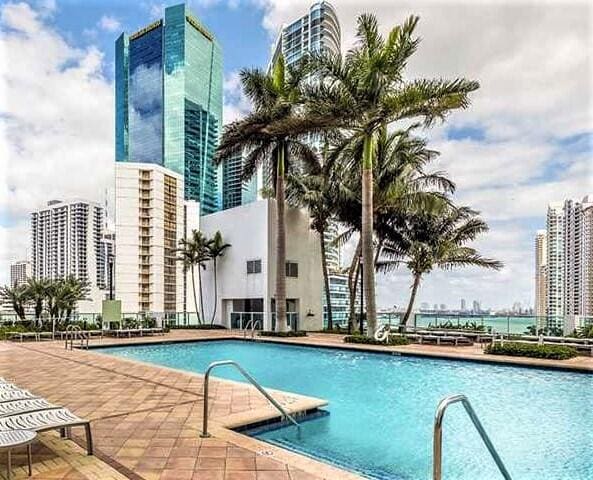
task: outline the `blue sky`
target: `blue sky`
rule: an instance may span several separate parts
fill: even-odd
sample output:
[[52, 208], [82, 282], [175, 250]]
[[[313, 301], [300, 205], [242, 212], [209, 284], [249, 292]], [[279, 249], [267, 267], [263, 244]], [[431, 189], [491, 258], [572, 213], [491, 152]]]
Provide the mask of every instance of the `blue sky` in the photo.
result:
[[[506, 267], [500, 272], [465, 269], [452, 272], [433, 272], [422, 285], [417, 302], [458, 305], [460, 298], [480, 300], [484, 306], [507, 307], [518, 301], [528, 306], [533, 300], [533, 241], [536, 230], [544, 227], [547, 204], [569, 198], [579, 199], [593, 191], [593, 50], [582, 47], [593, 39], [593, 5], [589, 2], [503, 2], [461, 2], [450, 0], [333, 0], [341, 25], [343, 51], [353, 45], [357, 14], [375, 12], [383, 33], [412, 13], [420, 16], [418, 31], [422, 41], [407, 70], [409, 78], [464, 77], [480, 81], [481, 88], [473, 95], [471, 107], [450, 117], [445, 124], [423, 132], [432, 147], [442, 153], [434, 168], [446, 171], [457, 184], [456, 201], [481, 211], [491, 230], [475, 243], [483, 254], [503, 261]], [[122, 31], [131, 33], [163, 15], [163, 6], [180, 2], [153, 0], [0, 0], [0, 179], [0, 236], [0, 285], [8, 281], [9, 262], [27, 257], [29, 246], [29, 213], [50, 199], [79, 197], [100, 201], [113, 192], [114, 154], [114, 110], [113, 71], [114, 41]], [[237, 78], [242, 67], [266, 66], [272, 42], [281, 26], [304, 14], [311, 0], [190, 0], [190, 9], [216, 36], [224, 51], [224, 123], [243, 115], [249, 108]], [[387, 277], [378, 277], [378, 306], [402, 305], [409, 295], [410, 275], [403, 269]]]
[[[155, 12], [162, 11], [161, 5], [167, 6], [182, 3], [178, 1], [169, 1], [156, 3], [137, 1], [92, 0], [83, 2], [71, 0], [58, 2], [56, 11], [50, 21], [66, 38], [71, 39], [72, 43], [86, 47], [93, 45], [99, 48], [105, 55], [104, 75], [113, 81], [114, 41], [123, 30], [129, 34], [141, 28], [155, 19]], [[262, 26], [264, 10], [254, 5], [249, 8], [240, 8], [232, 3], [222, 2], [205, 7], [202, 2], [188, 2], [192, 11], [215, 35], [223, 49], [225, 74], [247, 66], [265, 66], [268, 60], [271, 38], [269, 34]], [[120, 27], [114, 28], [110, 31], [98, 25], [102, 17], [107, 17], [119, 23]]]

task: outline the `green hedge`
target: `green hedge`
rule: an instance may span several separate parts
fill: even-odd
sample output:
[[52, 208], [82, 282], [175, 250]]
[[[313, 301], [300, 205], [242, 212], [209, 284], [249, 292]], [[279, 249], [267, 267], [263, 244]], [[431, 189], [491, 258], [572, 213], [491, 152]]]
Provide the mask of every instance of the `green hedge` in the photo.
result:
[[173, 324], [169, 324], [167, 328], [174, 329], [186, 329], [209, 330], [224, 330], [228, 329], [224, 326], [219, 324], [215, 324], [211, 325], [210, 324], [190, 325], [183, 325], [181, 324], [177, 325]]
[[390, 335], [387, 342], [383, 341], [379, 341], [369, 337], [358, 335], [345, 336], [344, 342], [349, 343], [363, 344], [380, 345], [408, 345], [409, 343], [408, 339], [404, 337]]
[[510, 342], [505, 342], [504, 344], [498, 343], [488, 345], [485, 350], [487, 354], [501, 355], [519, 356], [537, 358], [563, 360], [575, 357], [578, 353], [576, 349], [572, 347], [557, 345], [544, 345]]
[[267, 331], [263, 331], [259, 333], [260, 336], [269, 337], [304, 337], [308, 334], [304, 331], [289, 331], [285, 332]]

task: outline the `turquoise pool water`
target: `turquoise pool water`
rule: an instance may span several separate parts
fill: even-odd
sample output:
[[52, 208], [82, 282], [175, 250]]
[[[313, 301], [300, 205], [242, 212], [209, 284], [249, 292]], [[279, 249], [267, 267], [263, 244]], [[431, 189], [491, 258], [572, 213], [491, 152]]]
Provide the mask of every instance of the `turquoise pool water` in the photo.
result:
[[[265, 386], [327, 399], [329, 415], [304, 422], [299, 436], [293, 426], [260, 433], [256, 437], [312, 456], [330, 461], [371, 478], [401, 480], [431, 479], [433, 417], [438, 402], [448, 394], [463, 393], [468, 396], [514, 480], [593, 480], [593, 375], [467, 362], [385, 355], [338, 350], [236, 341], [209, 342], [106, 348], [101, 352], [194, 372], [203, 372], [212, 361], [231, 359], [237, 361]], [[494, 480], [502, 478], [460, 404], [449, 407], [444, 421], [443, 478], [447, 480]], [[241, 381], [241, 377], [228, 366], [216, 370], [214, 375]]]

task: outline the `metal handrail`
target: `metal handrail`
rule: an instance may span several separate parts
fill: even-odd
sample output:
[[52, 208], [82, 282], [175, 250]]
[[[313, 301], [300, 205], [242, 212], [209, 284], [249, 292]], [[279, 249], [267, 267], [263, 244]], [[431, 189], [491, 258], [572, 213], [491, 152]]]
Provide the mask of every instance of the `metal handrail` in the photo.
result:
[[203, 392], [204, 401], [203, 414], [203, 425], [201, 437], [203, 438], [207, 438], [211, 436], [208, 432], [208, 389], [210, 372], [217, 367], [229, 365], [235, 367], [260, 393], [281, 413], [283, 417], [288, 419], [295, 426], [300, 429], [300, 425], [296, 421], [255, 379], [236, 362], [231, 360], [224, 360], [211, 363], [206, 370], [205, 374]]
[[433, 480], [442, 480], [442, 425], [445, 412], [449, 405], [454, 403], [461, 402], [492, 457], [505, 480], [512, 480], [512, 479], [503, 462], [490, 439], [466, 396], [462, 394], [445, 397], [439, 404], [436, 411], [434, 425], [433, 450]]
[[243, 330], [244, 335], [243, 338], [245, 339], [247, 335], [247, 330], [250, 329], [251, 331], [251, 338], [254, 339], [255, 334], [255, 330], [260, 320], [258, 319], [254, 319], [252, 318], [246, 325]]
[[88, 349], [89, 336], [83, 333], [80, 326], [71, 324], [66, 327], [65, 349], [68, 349], [68, 343], [70, 340], [70, 350], [73, 350], [73, 343], [75, 339], [80, 339], [80, 346], [82, 349], [85, 344], [86, 340], [86, 349]]

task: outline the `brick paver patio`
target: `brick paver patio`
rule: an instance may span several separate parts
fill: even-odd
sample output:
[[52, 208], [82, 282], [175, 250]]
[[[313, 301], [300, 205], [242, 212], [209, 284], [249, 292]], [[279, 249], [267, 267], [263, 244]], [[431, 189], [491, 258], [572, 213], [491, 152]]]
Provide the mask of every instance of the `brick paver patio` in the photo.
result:
[[[43, 449], [33, 455], [36, 468], [46, 470], [40, 478], [88, 479], [121, 478], [156, 480], [302, 480], [323, 478], [340, 479], [358, 478], [351, 474], [230, 431], [225, 426], [243, 424], [277, 416], [276, 412], [254, 388], [240, 383], [212, 379], [210, 387], [210, 406], [209, 419], [212, 438], [200, 438], [203, 405], [201, 376], [108, 356], [90, 351], [66, 351], [60, 342], [9, 344], [3, 341], [0, 345], [0, 375], [54, 403], [68, 407], [76, 414], [91, 420], [97, 458], [85, 456], [82, 449], [78, 448], [77, 460], [56, 462], [45, 446], [35, 447]], [[270, 391], [289, 411], [307, 410], [325, 404], [319, 400], [280, 392]], [[89, 458], [105, 467], [103, 475], [82, 469]], [[54, 438], [49, 450], [57, 448], [72, 443]], [[84, 434], [73, 429], [74, 439], [83, 446]], [[53, 434], [41, 434], [44, 443], [50, 442]], [[21, 476], [25, 473], [24, 467], [14, 471]]]

